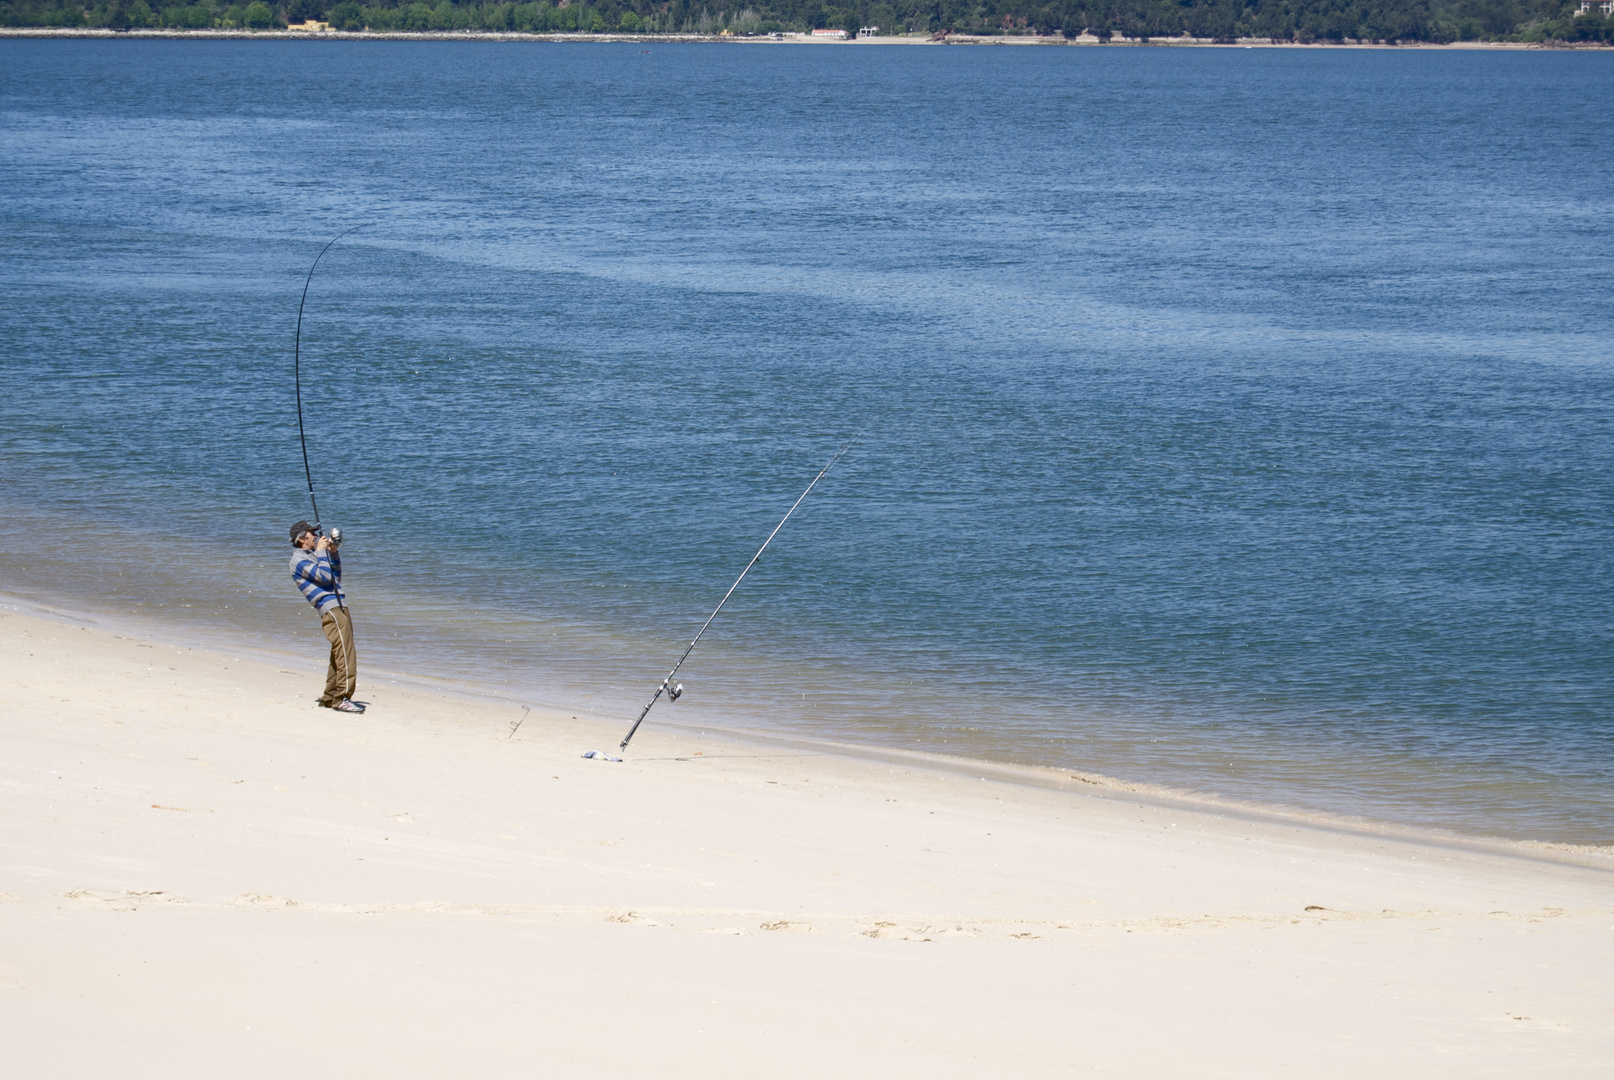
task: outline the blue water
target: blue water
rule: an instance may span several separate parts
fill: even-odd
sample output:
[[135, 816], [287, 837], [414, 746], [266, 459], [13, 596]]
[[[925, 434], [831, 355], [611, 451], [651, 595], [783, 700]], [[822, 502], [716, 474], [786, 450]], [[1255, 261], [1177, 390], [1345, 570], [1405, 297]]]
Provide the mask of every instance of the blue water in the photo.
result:
[[866, 432], [788, 525], [684, 668], [686, 698], [651, 715], [1045, 764], [1251, 799], [1467, 832], [1583, 843], [1614, 843], [1614, 187], [1614, 56], [1597, 53], [436, 43], [0, 41], [0, 265], [5, 301], [0, 408], [0, 591], [318, 656], [322, 638], [284, 573], [286, 524], [307, 512], [292, 389], [292, 338], [304, 273], [326, 239], [362, 221], [319, 265], [303, 328], [304, 401], [321, 510], [347, 533], [347, 575], [365, 662], [630, 720], [769, 529], [845, 437]]

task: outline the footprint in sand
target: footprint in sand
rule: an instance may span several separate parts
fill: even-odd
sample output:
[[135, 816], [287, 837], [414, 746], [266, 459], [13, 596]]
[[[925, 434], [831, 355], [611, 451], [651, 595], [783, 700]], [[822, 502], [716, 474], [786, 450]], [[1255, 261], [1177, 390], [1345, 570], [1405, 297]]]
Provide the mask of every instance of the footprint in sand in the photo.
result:
[[618, 923], [649, 926], [659, 926], [659, 922], [640, 915], [635, 912], [629, 911], [622, 913], [607, 915], [606, 921]]
[[978, 938], [984, 936], [982, 931], [976, 927], [964, 924], [936, 925], [924, 925], [916, 927], [907, 927], [892, 921], [881, 920], [873, 923], [872, 927], [859, 933], [863, 936], [871, 938], [929, 942], [944, 938]]
[[929, 940], [921, 932], [911, 931], [894, 922], [881, 920], [875, 922], [871, 928], [861, 931], [861, 935], [873, 939], [923, 940]]
[[64, 898], [82, 901], [94, 901], [109, 905], [116, 910], [131, 910], [141, 904], [178, 902], [176, 897], [172, 896], [161, 890], [126, 890], [116, 893], [106, 893], [82, 889], [76, 889], [63, 894]]

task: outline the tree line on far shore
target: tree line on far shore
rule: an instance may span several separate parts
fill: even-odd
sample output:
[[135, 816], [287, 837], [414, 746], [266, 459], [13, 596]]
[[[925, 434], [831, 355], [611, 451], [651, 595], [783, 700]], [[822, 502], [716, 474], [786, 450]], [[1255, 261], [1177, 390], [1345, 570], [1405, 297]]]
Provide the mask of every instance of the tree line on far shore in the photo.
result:
[[270, 30], [305, 21], [325, 21], [338, 30], [384, 32], [472, 31], [545, 33], [756, 34], [824, 28], [850, 31], [876, 26], [881, 34], [952, 33], [1153, 39], [1187, 36], [1229, 42], [1243, 37], [1302, 42], [1430, 42], [1485, 41], [1614, 43], [1614, 17], [1604, 17], [1597, 5], [1582, 15], [1580, 0], [1048, 0], [738, 0], [536, 0], [530, 3], [440, 0], [434, 4], [404, 0], [250, 0], [100, 0], [88, 7], [80, 0], [0, 0], [0, 25], [19, 27], [72, 27]]

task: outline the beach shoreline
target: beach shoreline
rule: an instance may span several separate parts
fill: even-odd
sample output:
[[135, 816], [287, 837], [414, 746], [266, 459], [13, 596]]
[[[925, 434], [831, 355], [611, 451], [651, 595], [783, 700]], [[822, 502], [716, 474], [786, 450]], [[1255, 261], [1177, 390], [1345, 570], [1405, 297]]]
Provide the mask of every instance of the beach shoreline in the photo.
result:
[[[776, 731], [719, 721], [693, 725], [672, 719], [665, 708], [649, 720], [652, 727], [752, 746], [843, 757], [858, 763], [896, 765], [946, 774], [988, 777], [998, 782], [1126, 800], [1193, 813], [1211, 813], [1348, 835], [1614, 870], [1614, 845], [1580, 844], [1491, 834], [1481, 825], [1467, 832], [1366, 817], [1296, 804], [1239, 798], [1216, 792], [1130, 778], [1082, 768], [1031, 765], [1019, 762]], [[315, 636], [308, 635], [309, 648], [280, 650], [256, 642], [232, 641], [226, 632], [185, 633], [147, 618], [88, 611], [67, 603], [56, 604], [0, 591], [0, 612], [72, 626], [102, 629], [117, 635], [210, 655], [238, 657], [267, 666], [304, 671], [314, 681], [324, 672]], [[631, 717], [597, 714], [588, 705], [544, 700], [507, 688], [476, 687], [454, 677], [366, 666], [364, 680], [412, 692], [434, 694], [477, 708], [518, 710], [526, 706], [555, 713], [585, 710], [609, 734], [615, 724], [625, 731]]]

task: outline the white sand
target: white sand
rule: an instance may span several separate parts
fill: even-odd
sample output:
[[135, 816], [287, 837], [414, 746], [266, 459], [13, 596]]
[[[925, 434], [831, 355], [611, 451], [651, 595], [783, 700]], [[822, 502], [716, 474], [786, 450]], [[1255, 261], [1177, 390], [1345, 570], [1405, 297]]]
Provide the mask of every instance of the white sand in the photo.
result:
[[1119, 1074], [1130, 1077], [1607, 1076], [1614, 1067], [1614, 860], [1585, 866], [1135, 800], [1117, 792], [1058, 791], [905, 765], [672, 732], [653, 715], [623, 765], [580, 760], [581, 750], [614, 747], [623, 728], [537, 712], [508, 740], [514, 707], [361, 680], [371, 711], [357, 719], [312, 707], [319, 676], [12, 611], [0, 617], [0, 1063], [9, 1077], [983, 1077]]

